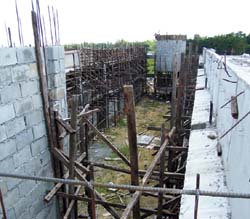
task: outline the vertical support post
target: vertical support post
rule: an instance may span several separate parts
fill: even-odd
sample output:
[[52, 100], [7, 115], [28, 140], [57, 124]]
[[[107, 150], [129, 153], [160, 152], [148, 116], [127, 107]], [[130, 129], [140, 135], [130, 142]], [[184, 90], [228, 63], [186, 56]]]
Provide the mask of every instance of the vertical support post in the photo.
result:
[[[92, 216], [91, 214], [91, 219], [96, 219], [96, 198], [94, 190], [94, 187], [93, 190], [90, 191], [91, 195], [91, 206], [92, 212], [91, 210]], [[93, 186], [94, 180], [94, 166], [92, 165], [90, 165], [90, 182]]]
[[[85, 133], [84, 148], [86, 154], [85, 158], [88, 162], [89, 158], [89, 153], [88, 149], [89, 139], [89, 128], [87, 124], [85, 122]], [[90, 203], [88, 203], [88, 213], [90, 217], [93, 215], [92, 210], [92, 204]], [[91, 198], [91, 193], [90, 189], [86, 188], [85, 189], [85, 193], [87, 197]], [[87, 180], [89, 181], [91, 177], [89, 173], [86, 177], [86, 181]]]
[[9, 42], [10, 43], [9, 47], [12, 48], [13, 47], [12, 40], [11, 30], [9, 26], [8, 28], [8, 32]]
[[117, 124], [117, 114], [116, 110], [117, 104], [117, 100], [116, 98], [113, 102], [114, 108], [114, 116], [113, 114], [114, 121], [114, 125], [116, 128]]
[[212, 122], [213, 110], [213, 103], [214, 102], [210, 101], [210, 108], [209, 119], [209, 123], [211, 126]]
[[[45, 120], [46, 127], [46, 131], [48, 139], [49, 146], [52, 150], [55, 146], [55, 144], [56, 138], [53, 131], [55, 129], [54, 118], [54, 114], [50, 111], [49, 104], [49, 100], [47, 91], [47, 87], [46, 74], [42, 57], [42, 53], [40, 47], [41, 42], [39, 34], [37, 17], [36, 13], [33, 11], [31, 12], [32, 22], [33, 32], [34, 38], [35, 50], [37, 69], [39, 77], [40, 87], [43, 105], [43, 112]], [[59, 161], [55, 160], [53, 156], [51, 156], [52, 164], [54, 171], [55, 178], [56, 177], [60, 178], [63, 176], [60, 170], [60, 165]], [[60, 208], [61, 207], [61, 203], [59, 203]], [[64, 212], [60, 212], [61, 215]], [[52, 119], [53, 121], [53, 126], [52, 123]]]
[[[159, 183], [159, 187], [163, 187], [164, 185], [164, 179], [165, 163], [165, 156], [166, 150], [165, 148], [160, 158], [160, 166]], [[158, 206], [157, 219], [162, 219], [163, 197], [163, 193], [159, 193]], [[165, 125], [163, 122], [161, 129], [161, 146], [164, 143], [165, 139]]]
[[0, 201], [2, 212], [2, 219], [7, 219], [6, 212], [5, 208], [2, 194], [1, 189], [0, 190]]
[[85, 149], [85, 123], [81, 123], [83, 124], [80, 124], [80, 153], [83, 154], [81, 153], [86, 152]]
[[42, 60], [42, 54], [40, 48], [40, 40], [39, 36], [38, 31], [37, 17], [35, 12], [33, 10], [32, 13], [32, 20], [33, 30], [35, 45], [35, 50], [37, 66], [38, 71], [42, 97], [44, 113], [45, 118], [46, 122], [47, 133], [50, 146], [52, 147], [53, 141], [52, 133], [51, 129], [51, 125], [49, 109], [49, 104], [47, 92], [46, 80], [45, 75], [44, 68]]
[[[131, 85], [126, 85], [122, 88], [124, 88], [125, 111], [125, 112], [127, 116], [128, 138], [129, 144], [130, 157], [131, 169], [131, 184], [134, 185], [139, 185], [138, 168], [138, 159], [137, 138], [136, 129], [135, 110], [135, 106], [134, 97], [133, 86]], [[140, 207], [139, 200], [133, 209], [133, 218], [135, 219], [139, 219], [140, 217], [140, 210], [139, 212]]]
[[[76, 153], [77, 137], [76, 132], [75, 132], [70, 135], [70, 139], [69, 158], [69, 179], [74, 179], [75, 175], [74, 170], [74, 162], [76, 159]], [[70, 123], [72, 128], [75, 130], [77, 129], [77, 119], [78, 101], [78, 97], [77, 95], [73, 95], [72, 97], [71, 112], [71, 119]], [[74, 185], [69, 185], [69, 194], [74, 194]], [[71, 218], [75, 218], [75, 216], [76, 212], [72, 208], [71, 217]]]
[[[60, 139], [59, 137], [62, 133], [63, 132], [63, 128], [57, 123], [56, 124], [56, 119], [59, 119], [59, 113], [56, 109], [55, 111], [53, 111], [54, 116], [52, 117], [54, 118], [54, 122], [52, 121], [52, 131], [55, 133], [56, 137], [56, 143], [55, 143], [59, 149], [63, 150], [64, 144], [64, 139]], [[60, 168], [60, 174], [63, 175], [64, 175], [64, 165], [58, 161], [56, 161], [57, 165], [56, 168]], [[66, 212], [67, 206], [67, 200], [68, 199], [64, 198], [62, 200], [62, 212]], [[62, 189], [61, 189], [64, 193], [66, 190], [66, 184], [62, 185]], [[53, 131], [53, 129], [54, 129], [56, 130]]]
[[200, 181], [200, 174], [197, 174], [196, 179], [196, 193], [197, 193], [195, 197], [195, 201], [194, 214], [194, 219], [198, 219], [198, 209], [199, 195]]
[[206, 76], [205, 81], [205, 87], [207, 90], [207, 85], [208, 79]]
[[176, 92], [177, 88], [176, 90], [177, 78], [177, 61], [176, 63], [177, 59], [175, 54], [173, 65], [172, 83], [172, 87], [171, 104], [171, 127], [175, 126], [176, 124]]

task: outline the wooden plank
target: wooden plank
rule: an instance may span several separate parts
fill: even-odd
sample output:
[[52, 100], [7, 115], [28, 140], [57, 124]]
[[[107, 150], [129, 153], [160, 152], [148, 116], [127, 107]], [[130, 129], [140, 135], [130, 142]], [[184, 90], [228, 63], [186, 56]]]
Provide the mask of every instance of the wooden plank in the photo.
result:
[[[111, 165], [101, 163], [92, 161], [86, 161], [85, 159], [84, 164], [90, 165], [90, 164], [94, 166], [106, 169], [109, 169], [115, 171], [121, 172], [127, 174], [131, 174], [131, 171], [127, 169], [122, 168]], [[179, 179], [183, 180], [185, 175], [181, 173], [169, 172], [165, 172], [164, 170], [164, 175], [165, 177], [169, 177], [177, 179]], [[160, 173], [158, 172], [160, 171], [153, 171], [151, 179], [157, 180], [159, 179], [158, 177]], [[140, 176], [144, 176], [146, 172], [146, 170], [138, 170], [139, 177]], [[156, 176], [158, 178], [152, 177], [152, 176]]]
[[212, 124], [213, 112], [213, 103], [214, 102], [210, 101], [210, 105], [209, 114], [209, 124]]
[[[68, 165], [69, 171], [69, 179], [74, 179], [75, 177], [75, 170], [74, 163], [76, 159], [76, 150], [77, 148], [76, 143], [77, 139], [76, 132], [75, 132], [70, 135], [70, 139], [69, 158], [69, 167]], [[70, 124], [72, 128], [72, 129], [76, 130], [77, 128], [77, 119], [78, 101], [78, 97], [77, 95], [73, 95], [72, 97], [71, 108], [71, 119]], [[74, 187], [73, 185], [69, 185], [69, 194], [74, 194]], [[73, 208], [70, 215], [70, 218], [74, 219], [76, 213]]]
[[[53, 153], [56, 157], [58, 159], [69, 169], [70, 163], [68, 157], [66, 155], [65, 156], [63, 152], [56, 148], [55, 147], [52, 151]], [[78, 168], [80, 170], [84, 173], [88, 174], [89, 173], [89, 169], [88, 169], [81, 164], [80, 162], [76, 161], [74, 161], [74, 166], [75, 164], [74, 168]]]
[[117, 147], [115, 146], [100, 132], [88, 119], [84, 117], [82, 117], [88, 125], [102, 140], [111, 148], [113, 152], [117, 154], [128, 166], [131, 166], [130, 162], [128, 160], [119, 150], [119, 149], [115, 148]]
[[176, 110], [177, 94], [177, 82], [178, 68], [177, 57], [175, 54], [173, 61], [173, 66], [172, 83], [172, 87], [171, 104], [171, 127], [174, 127], [176, 124]]
[[[119, 219], [120, 217], [114, 209], [110, 207], [110, 205], [105, 204], [106, 201], [105, 200], [97, 191], [92, 188], [92, 187], [88, 182], [85, 177], [81, 176], [81, 174], [78, 174], [79, 179], [85, 182], [86, 182], [86, 187], [90, 192], [94, 192], [95, 193], [95, 197], [99, 200], [105, 202], [102, 204], [105, 209], [116, 219]], [[79, 173], [77, 169], [76, 172], [77, 173]]]
[[176, 151], [184, 151], [184, 152], [188, 151], [188, 147], [176, 146], [167, 146], [166, 148], [167, 150]]
[[[96, 219], [96, 200], [95, 202], [96, 198], [95, 196], [94, 187], [92, 191], [91, 189], [91, 219]], [[93, 186], [94, 180], [94, 168], [91, 164], [90, 169], [90, 182]]]
[[53, 147], [53, 140], [51, 127], [51, 123], [49, 109], [49, 103], [47, 91], [46, 80], [44, 68], [42, 55], [42, 51], [40, 47], [40, 38], [38, 32], [39, 32], [38, 27], [37, 20], [37, 16], [35, 12], [33, 11], [31, 12], [32, 16], [32, 22], [34, 38], [35, 48], [36, 61], [39, 78], [41, 94], [42, 96], [43, 107], [43, 111], [46, 123], [46, 129], [48, 137], [50, 147]]
[[[138, 162], [138, 158], [137, 137], [136, 127], [135, 112], [135, 108], [134, 95], [133, 86], [131, 85], [126, 85], [123, 87], [124, 91], [124, 104], [125, 112], [127, 116], [127, 120], [128, 138], [129, 145], [130, 159], [131, 167], [130, 165], [131, 171], [131, 185], [135, 185], [135, 186], [139, 185]], [[134, 204], [133, 209], [133, 218], [140, 218], [140, 214], [139, 207], [140, 209], [139, 201], [138, 201]]]
[[231, 114], [234, 119], [238, 119], [239, 112], [238, 109], [238, 105], [237, 98], [234, 96], [232, 96], [231, 99]]
[[[43, 112], [45, 120], [46, 130], [47, 135], [48, 139], [49, 147], [51, 149], [55, 147], [54, 141], [56, 141], [56, 136], [53, 137], [53, 134], [51, 120], [50, 116], [52, 116], [53, 118], [54, 114], [50, 115], [49, 98], [47, 87], [46, 74], [45, 69], [46, 69], [43, 63], [42, 50], [40, 47], [41, 43], [39, 35], [37, 16], [36, 14], [33, 10], [31, 13], [32, 19], [32, 23], [34, 38], [35, 49], [36, 61], [37, 69], [39, 77], [40, 89], [42, 98], [43, 108]], [[59, 163], [54, 161], [53, 156], [51, 158], [55, 177], [62, 177], [63, 172], [62, 174], [61, 170], [60, 165]], [[62, 185], [57, 187], [60, 189]]]
[[0, 187], [0, 201], [2, 212], [2, 219], [7, 219], [7, 217], [4, 203], [3, 198], [2, 192]]
[[86, 112], [82, 111], [78, 116], [79, 117], [85, 116], [86, 117], [93, 114], [93, 113], [100, 112], [100, 109], [92, 109], [94, 110], [90, 110]]
[[[90, 198], [88, 198], [81, 195], [76, 195], [78, 196], [67, 194], [68, 193], [58, 192], [57, 194], [59, 197], [68, 198], [72, 200], [75, 200], [89, 202], [89, 203], [93, 200]], [[126, 205], [122, 205], [122, 204], [101, 201], [97, 199], [95, 200], [96, 204], [102, 205], [105, 204], [115, 208], [124, 209], [126, 208]], [[153, 209], [143, 208], [144, 207], [140, 208], [140, 211], [144, 213], [149, 213], [153, 214], [157, 213], [157, 210]], [[163, 215], [166, 216], [170, 216], [168, 211], [163, 211]]]
[[[44, 200], [45, 202], [49, 202], [59, 190], [63, 185], [62, 183], [57, 183], [45, 197]], [[85, 152], [81, 154], [77, 159], [78, 162], [82, 162], [82, 160], [86, 157], [86, 153]], [[66, 179], [67, 179], [69, 175], [69, 172], [66, 172], [64, 176], [62, 177]]]
[[[161, 156], [165, 149], [165, 148], [169, 142], [169, 140], [172, 136], [175, 131], [176, 128], [174, 126], [169, 134], [169, 137], [168, 139], [167, 137], [166, 139], [162, 145], [161, 145], [160, 149], [157, 153], [150, 165], [145, 174], [142, 180], [142, 186], [144, 186], [149, 180], [150, 176], [151, 176], [154, 169], [157, 164], [158, 163]], [[140, 196], [142, 192], [140, 191], [136, 191], [133, 195], [131, 200], [128, 204], [126, 208], [121, 217], [121, 219], [127, 219], [129, 216], [132, 209], [139, 199]]]
[[[159, 187], [163, 187], [164, 185], [164, 179], [165, 163], [165, 157], [166, 149], [164, 149], [162, 154], [160, 158], [160, 168], [159, 183]], [[159, 193], [158, 200], [158, 204], [157, 219], [162, 219], [163, 201], [163, 193]], [[161, 129], [161, 146], [165, 140], [165, 126], [163, 122]]]
[[216, 146], [217, 150], [217, 155], [220, 156], [222, 155], [222, 147], [219, 141], [218, 141]]
[[[94, 192], [96, 197], [102, 201], [105, 201], [105, 199], [96, 191], [90, 186], [91, 185], [87, 183], [86, 189], [87, 188], [90, 192], [92, 191]], [[116, 218], [118, 219], [119, 217], [117, 213], [109, 206], [107, 205], [103, 205], [104, 208], [113, 215], [115, 219]], [[77, 169], [75, 169], [76, 176], [81, 180], [85, 182], [88, 182], [85, 177], [86, 176], [83, 176], [81, 172]], [[61, 186], [60, 184], [55, 186], [57, 186], [57, 188]], [[55, 193], [54, 191], [54, 194], [58, 191], [58, 189]], [[55, 188], [54, 186], [53, 190]]]
[[178, 201], [181, 197], [181, 195], [179, 195], [175, 197], [168, 201], [164, 203], [163, 207], [166, 208], [168, 208], [168, 205], [172, 204], [174, 202]]
[[71, 134], [75, 133], [77, 131], [74, 129], [68, 124], [63, 120], [59, 118], [56, 118], [57, 122], [68, 132]]
[[[169, 209], [168, 205], [174, 202], [174, 203], [180, 199], [181, 197], [182, 196], [177, 196], [175, 197], [174, 197], [170, 200], [164, 203], [163, 206], [164, 209]], [[147, 212], [149, 213], [145, 213], [141, 218], [146, 218], [152, 215], [154, 213], [150, 212]], [[169, 212], [169, 216], [176, 216], [175, 217], [178, 215], [173, 215], [173, 212], [172, 215], [171, 214], [171, 212]], [[163, 215], [162, 216], [164, 215], [164, 210], [162, 211]]]
[[[196, 197], [195, 195], [195, 200], [194, 215], [194, 219], [198, 219], [198, 210], [199, 198], [199, 194], [197, 193]], [[197, 192], [199, 192], [198, 191], [200, 187], [200, 174], [197, 174], [196, 179], [196, 188]]]
[[[158, 198], [159, 196], [159, 194], [157, 193], [147, 192], [143, 192], [142, 195], [145, 196], [149, 196]], [[170, 200], [174, 198], [176, 196], [168, 195], [163, 195], [163, 198], [166, 200]]]
[[161, 131], [161, 127], [149, 126], [148, 125], [147, 130], [160, 131]]
[[[66, 212], [63, 218], [64, 219], [68, 219], [69, 216], [75, 204], [76, 200], [71, 200]], [[74, 195], [78, 195], [80, 192], [81, 186], [77, 186], [77, 188], [74, 194]]]

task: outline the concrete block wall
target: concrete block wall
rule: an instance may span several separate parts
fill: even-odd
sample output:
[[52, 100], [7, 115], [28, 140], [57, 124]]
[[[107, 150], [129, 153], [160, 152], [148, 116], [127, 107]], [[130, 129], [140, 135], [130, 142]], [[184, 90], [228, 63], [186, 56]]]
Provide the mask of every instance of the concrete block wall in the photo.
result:
[[[26, 47], [24, 48], [1, 48], [0, 51], [0, 165], [2, 173], [3, 172], [42, 176], [53, 176], [53, 174], [44, 118], [41, 94], [34, 49]], [[47, 183], [6, 178], [0, 178], [0, 187], [2, 191], [8, 219], [29, 219], [56, 218], [56, 203], [54, 199], [48, 204], [43, 203], [43, 198], [47, 191], [53, 187], [53, 184]], [[49, 88], [49, 94], [53, 101], [54, 106], [58, 109], [63, 116], [67, 116], [67, 110], [64, 65], [64, 54], [63, 47], [52, 47], [45, 50], [47, 59], [46, 64], [48, 72]]]
[[[218, 136], [222, 135], [241, 119], [245, 115], [250, 111], [250, 79], [249, 75], [250, 67], [250, 58], [246, 59], [242, 57], [227, 57], [226, 66], [229, 77], [226, 72], [223, 65], [223, 57], [216, 54], [214, 50], [204, 49], [203, 53], [204, 59], [204, 66], [205, 74], [208, 80], [208, 87], [214, 107], [215, 124], [218, 131]], [[250, 154], [250, 149], [249, 145], [250, 139], [250, 117], [248, 116], [243, 120], [223, 138], [219, 140], [222, 146], [222, 154], [226, 177], [227, 186], [230, 191], [234, 192], [249, 193], [250, 189], [250, 170], [249, 166]], [[233, 219], [235, 218], [248, 219], [250, 214], [250, 200], [244, 199], [230, 199], [231, 210]], [[239, 118], [237, 119], [232, 118], [231, 113], [231, 105], [229, 104], [222, 108], [220, 107], [233, 97], [243, 91], [245, 92], [237, 97], [239, 113]], [[223, 79], [226, 79], [234, 82], [233, 84]], [[242, 61], [237, 64], [237, 60], [242, 60]]]
[[50, 47], [46, 48], [45, 52], [46, 60], [46, 65], [48, 77], [48, 88], [49, 92], [48, 94], [50, 98], [53, 103], [53, 108], [58, 110], [61, 116], [64, 118], [68, 116], [67, 106], [66, 89], [65, 65], [64, 60], [64, 48], [60, 46], [53, 46], [55, 47]]
[[176, 55], [176, 61], [177, 63], [181, 63], [181, 53], [185, 53], [186, 49], [186, 40], [158, 40], [156, 43], [156, 71], [164, 72], [171, 71], [172, 73], [173, 69], [173, 63], [175, 55]]

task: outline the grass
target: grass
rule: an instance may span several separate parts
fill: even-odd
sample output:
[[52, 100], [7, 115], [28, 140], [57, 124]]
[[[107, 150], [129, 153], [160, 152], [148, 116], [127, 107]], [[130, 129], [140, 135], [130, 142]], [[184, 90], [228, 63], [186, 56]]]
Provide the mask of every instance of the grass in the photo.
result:
[[117, 122], [117, 127], [119, 128], [123, 127], [127, 127], [127, 120], [124, 118], [120, 118]]
[[[119, 151], [126, 157], [129, 159], [130, 156], [129, 151], [129, 146], [126, 144], [123, 145], [119, 147]], [[111, 156], [109, 157], [113, 158], [117, 158], [118, 157], [116, 153], [112, 152]]]
[[154, 59], [150, 58], [148, 58], [147, 61], [147, 73], [150, 74], [154, 74]]

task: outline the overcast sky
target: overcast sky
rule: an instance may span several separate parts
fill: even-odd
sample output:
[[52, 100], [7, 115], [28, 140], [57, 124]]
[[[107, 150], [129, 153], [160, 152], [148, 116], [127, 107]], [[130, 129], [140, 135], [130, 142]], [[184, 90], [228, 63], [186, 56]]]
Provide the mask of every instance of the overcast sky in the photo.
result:
[[[60, 24], [60, 36], [62, 44], [66, 43], [93, 42], [115, 42], [116, 40], [123, 39], [130, 41], [143, 41], [149, 39], [154, 39], [154, 33], [169, 34], [185, 34], [191, 38], [195, 34], [199, 34], [202, 36], [210, 36], [232, 32], [242, 31], [250, 34], [249, 13], [250, 0], [165, 0], [39, 0], [46, 20], [48, 18], [47, 5], [53, 5], [58, 9]], [[15, 0], [0, 0], [0, 46], [7, 44], [5, 28], [5, 24], [11, 27], [14, 40], [18, 46], [18, 36], [16, 24]], [[17, 0], [17, 2], [22, 23], [24, 41], [26, 45], [33, 43], [30, 14], [31, 8], [31, 0]], [[47, 27], [49, 31], [49, 22], [47, 21]]]

